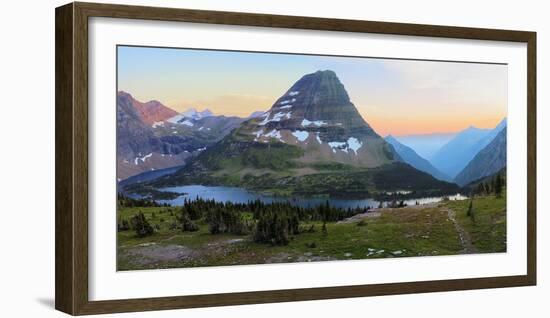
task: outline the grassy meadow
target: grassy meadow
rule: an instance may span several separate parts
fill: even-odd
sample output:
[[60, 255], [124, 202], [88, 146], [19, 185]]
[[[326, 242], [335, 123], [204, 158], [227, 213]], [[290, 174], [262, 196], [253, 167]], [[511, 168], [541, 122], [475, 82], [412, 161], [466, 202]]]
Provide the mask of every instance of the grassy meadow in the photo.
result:
[[193, 230], [182, 230], [182, 207], [154, 206], [150, 207], [124, 206], [118, 208], [117, 215], [119, 222], [131, 223], [132, 218], [141, 214], [152, 229], [146, 236], [140, 237], [132, 227], [118, 230], [118, 270], [129, 270], [276, 263], [423, 256], [506, 252], [506, 197], [505, 192], [500, 198], [493, 195], [475, 196], [470, 210], [470, 200], [450, 201], [397, 208], [380, 208], [330, 221], [322, 221], [316, 218], [302, 218], [295, 230], [289, 232], [285, 244], [259, 242], [253, 231], [259, 221], [248, 211], [238, 212], [240, 219], [247, 227], [238, 234], [221, 231], [212, 235], [211, 220], [206, 216], [195, 218]]

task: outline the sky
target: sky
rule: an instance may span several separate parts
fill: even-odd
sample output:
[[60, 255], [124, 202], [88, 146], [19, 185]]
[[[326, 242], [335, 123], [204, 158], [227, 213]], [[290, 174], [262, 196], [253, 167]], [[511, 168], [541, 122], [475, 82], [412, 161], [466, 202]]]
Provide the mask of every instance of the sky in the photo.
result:
[[507, 114], [507, 65], [432, 61], [402, 60], [359, 57], [324, 56], [163, 48], [118, 46], [118, 90], [126, 91], [142, 102], [157, 100], [179, 112], [192, 108], [199, 110], [209, 109], [219, 115], [232, 115], [245, 117], [256, 111], [267, 111], [276, 100], [304, 75], [319, 70], [333, 70], [344, 85], [352, 101], [362, 116], [378, 134], [400, 136], [415, 134], [445, 133], [456, 132], [471, 126], [482, 128], [494, 128]]

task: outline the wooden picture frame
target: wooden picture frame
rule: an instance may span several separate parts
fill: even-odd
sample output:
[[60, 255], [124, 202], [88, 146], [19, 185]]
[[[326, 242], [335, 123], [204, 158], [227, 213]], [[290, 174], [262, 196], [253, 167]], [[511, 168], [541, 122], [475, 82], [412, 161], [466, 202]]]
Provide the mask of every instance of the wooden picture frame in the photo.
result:
[[[536, 33], [532, 32], [364, 21], [260, 14], [194, 10], [75, 2], [56, 8], [56, 82], [55, 86], [56, 104], [56, 252], [55, 309], [74, 315], [156, 310], [324, 299], [462, 290], [536, 285]], [[527, 43], [527, 128], [527, 222], [527, 274], [518, 276], [492, 277], [399, 283], [297, 289], [135, 299], [121, 299], [101, 301], [90, 301], [88, 295], [89, 278], [88, 273], [88, 54], [88, 19], [92, 17], [101, 17], [206, 23], [212, 24], [369, 33], [431, 37], [519, 42]]]

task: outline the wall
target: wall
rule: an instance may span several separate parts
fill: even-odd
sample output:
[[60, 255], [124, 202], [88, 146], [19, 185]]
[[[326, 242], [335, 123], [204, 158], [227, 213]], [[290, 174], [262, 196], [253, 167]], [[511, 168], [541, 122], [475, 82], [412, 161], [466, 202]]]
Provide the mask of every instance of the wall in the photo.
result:
[[[0, 51], [0, 70], [2, 113], [0, 124], [2, 151], [0, 155], [2, 202], [0, 228], [0, 277], [1, 317], [22, 316], [59, 317], [63, 315], [53, 310], [54, 280], [54, 31], [54, 9], [64, 1], [14, 1], [3, 3], [0, 21], [3, 42]], [[543, 197], [548, 188], [548, 169], [542, 164], [549, 161], [548, 144], [544, 145], [542, 139], [550, 137], [550, 129], [542, 124], [549, 119], [548, 110], [543, 107], [547, 99], [545, 89], [550, 83], [547, 56], [550, 56], [550, 26], [545, 1], [405, 1], [326, 1], [269, 1], [235, 0], [230, 2], [202, 1], [120, 1], [116, 2], [162, 6], [299, 15], [496, 28], [538, 31], [538, 94], [539, 152], [538, 163], [539, 285], [535, 287], [411, 295], [218, 308], [135, 314], [140, 317], [175, 317], [184, 314], [188, 317], [254, 317], [303, 316], [330, 317], [344, 314], [349, 317], [369, 315], [427, 317], [516, 317], [520, 316], [539, 317], [548, 316], [550, 309], [545, 301], [550, 293], [550, 278], [547, 272], [549, 251], [543, 247], [549, 245], [550, 235], [541, 227], [550, 220], [545, 213], [550, 202]]]

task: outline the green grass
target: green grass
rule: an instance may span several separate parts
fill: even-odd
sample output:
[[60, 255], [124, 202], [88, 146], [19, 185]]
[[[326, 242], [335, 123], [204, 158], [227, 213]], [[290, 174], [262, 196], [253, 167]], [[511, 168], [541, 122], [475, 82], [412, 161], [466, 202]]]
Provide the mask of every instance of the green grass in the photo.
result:
[[[177, 208], [163, 207], [139, 208], [123, 208], [119, 210], [119, 217], [129, 220], [133, 215], [142, 212], [150, 223], [159, 229], [151, 236], [138, 239], [133, 231], [118, 232], [118, 270], [206, 266], [219, 266], [237, 264], [259, 264], [264, 263], [327, 260], [335, 260], [459, 254], [463, 249], [459, 237], [454, 225], [447, 215], [446, 208], [456, 211], [456, 220], [469, 236], [474, 247], [480, 252], [506, 252], [506, 226], [505, 197], [499, 198], [491, 197], [475, 198], [474, 203], [476, 222], [466, 215], [469, 201], [451, 201], [442, 203], [437, 207], [411, 207], [387, 210], [376, 217], [363, 218], [358, 226], [359, 220], [348, 223], [327, 223], [327, 235], [322, 234], [320, 222], [306, 223], [302, 222], [300, 227], [307, 228], [313, 223], [316, 231], [310, 234], [306, 232], [293, 236], [287, 246], [272, 246], [253, 242], [250, 235], [242, 235], [223, 234], [211, 235], [208, 231], [208, 225], [203, 221], [198, 221], [199, 232], [184, 232], [170, 229], [170, 224], [176, 220]], [[180, 246], [192, 249], [195, 254], [187, 259], [162, 261], [144, 262], [130, 252], [153, 242], [157, 247]]]
[[472, 243], [479, 252], [506, 252], [506, 197], [505, 193], [499, 199], [494, 196], [478, 197], [474, 198], [473, 205], [475, 221], [467, 215], [469, 200], [448, 202], [447, 205], [455, 211], [457, 216], [457, 220], [461, 225], [470, 235]]

